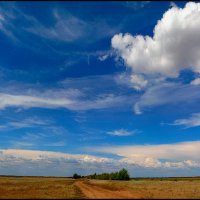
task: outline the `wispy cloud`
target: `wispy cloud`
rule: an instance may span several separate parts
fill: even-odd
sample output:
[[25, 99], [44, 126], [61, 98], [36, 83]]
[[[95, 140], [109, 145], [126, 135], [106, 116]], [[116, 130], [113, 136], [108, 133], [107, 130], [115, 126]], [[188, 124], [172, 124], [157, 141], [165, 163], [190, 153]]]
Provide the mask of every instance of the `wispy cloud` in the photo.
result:
[[200, 126], [200, 113], [196, 113], [192, 114], [189, 118], [182, 119], [179, 119], [175, 120], [173, 124], [172, 125], [180, 126], [184, 126], [186, 128], [196, 127]]
[[54, 14], [56, 21], [55, 25], [49, 28], [40, 23], [37, 19], [32, 17], [31, 19], [35, 19], [33, 20], [32, 21], [32, 26], [24, 28], [24, 30], [32, 33], [36, 35], [44, 38], [49, 39], [61, 40], [67, 42], [72, 42], [79, 39], [84, 38], [88, 32], [86, 30], [90, 31], [90, 28], [86, 22], [74, 16], [70, 15], [66, 17], [65, 18], [58, 13], [58, 11], [54, 11], [55, 14]]
[[143, 1], [137, 2], [125, 1], [127, 2], [123, 2], [123, 5], [128, 8], [133, 10], [137, 10], [143, 8], [148, 4], [152, 2], [150, 1]]
[[[120, 28], [120, 26], [116, 27], [114, 27], [111, 25], [107, 24], [107, 22], [102, 20], [97, 20], [95, 19], [86, 21], [81, 18], [76, 16], [72, 14], [67, 10], [64, 11], [60, 8], [56, 8], [52, 10], [52, 16], [54, 17], [55, 21], [54, 25], [50, 27], [47, 27], [43, 25], [35, 18], [31, 17], [32, 21], [32, 26], [28, 27], [23, 30], [25, 30], [32, 33], [44, 38], [51, 39], [61, 40], [67, 42], [72, 42], [86, 38], [90, 38], [89, 40], [81, 41], [89, 43], [98, 40], [107, 36], [110, 36], [117, 32]], [[92, 36], [94, 37], [89, 37]]]
[[[126, 106], [131, 104], [129, 100], [132, 98], [131, 95], [127, 95], [123, 90], [119, 91], [112, 89], [116, 84], [114, 80], [111, 76], [89, 76], [91, 77], [77, 78], [69, 78], [57, 83], [57, 85], [51, 88], [46, 89], [46, 88], [40, 85], [36, 85], [26, 84], [21, 85], [17, 83], [13, 84], [12, 82], [4, 87], [0, 89], [0, 109], [4, 109], [10, 107], [25, 108], [23, 109], [34, 108], [44, 108], [55, 109], [64, 108], [73, 111], [82, 111], [96, 109], [105, 109], [109, 108]], [[99, 84], [99, 81], [106, 83], [106, 87], [102, 88]], [[126, 102], [126, 105], [123, 103]]]
[[159, 85], [148, 88], [134, 105], [134, 112], [137, 114], [141, 114], [145, 109], [149, 109], [153, 107], [165, 105], [175, 105], [179, 103], [181, 103], [181, 105], [189, 105], [190, 103], [194, 103], [198, 101], [200, 99], [200, 95], [199, 86], [194, 86], [189, 84], [171, 83], [168, 82], [160, 84]]
[[85, 18], [70, 12], [68, 9], [58, 5], [56, 7], [48, 5], [50, 11], [44, 14], [48, 16], [48, 24], [42, 20], [37, 18], [37, 15], [32, 15], [22, 9], [18, 3], [12, 3], [0, 5], [0, 32], [4, 34], [11, 43], [19, 47], [24, 48], [41, 56], [42, 55], [49, 57], [50, 55], [59, 56], [62, 61], [65, 55], [65, 60], [58, 69], [64, 70], [79, 63], [87, 62], [89, 66], [91, 58], [98, 60], [99, 56], [106, 55], [110, 55], [110, 50], [106, 49], [96, 50], [83, 50], [82, 45], [91, 45], [115, 34], [120, 30], [121, 26], [120, 24], [114, 25], [108, 22], [111, 20], [105, 20], [99, 17], [85, 20]]
[[[20, 40], [18, 32], [22, 35], [32, 34], [39, 37], [50, 40], [54, 40], [66, 42], [73, 42], [82, 40], [82, 42], [90, 43], [108, 36], [111, 36], [119, 31], [121, 27], [120, 25], [114, 26], [103, 19], [99, 19], [85, 20], [82, 18], [73, 14], [68, 10], [61, 7], [51, 8], [51, 12], [48, 13], [51, 20], [51, 22], [48, 26], [40, 21], [33, 15], [29, 15], [21, 10], [18, 4], [13, 4], [9, 7], [5, 5], [1, 8], [0, 23], [0, 30], [4, 32], [8, 37]], [[24, 22], [20, 27], [15, 24], [16, 20], [20, 20]], [[87, 40], [83, 40], [83, 39], [87, 38]]]
[[68, 143], [68, 139], [65, 137], [68, 135], [68, 131], [65, 128], [56, 126], [52, 126], [48, 127], [47, 125], [47, 127], [39, 129], [35, 129], [36, 127], [35, 128], [34, 126], [35, 131], [26, 132], [25, 134], [20, 134], [22, 135], [16, 138], [13, 138], [8, 141], [9, 146], [12, 148], [20, 148], [29, 147], [29, 146], [34, 148], [43, 147], [59, 147], [64, 146]]
[[29, 108], [39, 107], [40, 108], [49, 108], [53, 109], [58, 108], [63, 108], [76, 111], [86, 110], [97, 109], [103, 109], [107, 108], [114, 107], [123, 103], [128, 98], [125, 96], [118, 96], [111, 94], [106, 94], [103, 96], [98, 96], [95, 98], [91, 100], [72, 99], [71, 97], [66, 98], [58, 97], [60, 96], [54, 97], [44, 97], [41, 93], [40, 96], [23, 95], [19, 95], [0, 93], [0, 109], [4, 109], [8, 107], [21, 107], [26, 109]]
[[124, 129], [120, 129], [116, 130], [107, 132], [107, 134], [115, 136], [129, 136], [139, 132], [138, 130], [129, 131]]
[[16, 119], [9, 122], [5, 123], [2, 125], [0, 125], [0, 131], [2, 131], [16, 129], [26, 128], [35, 127], [50, 126], [52, 123], [52, 121], [48, 120], [44, 120], [37, 117], [33, 117], [31, 118], [27, 118], [19, 120]]
[[8, 10], [5, 12], [4, 8], [0, 7], [0, 31], [5, 34], [8, 38], [12, 39], [12, 41], [16, 42], [20, 42], [18, 38], [17, 38], [13, 32], [14, 25], [11, 23], [9, 22], [15, 19], [15, 17], [12, 11], [10, 10]]

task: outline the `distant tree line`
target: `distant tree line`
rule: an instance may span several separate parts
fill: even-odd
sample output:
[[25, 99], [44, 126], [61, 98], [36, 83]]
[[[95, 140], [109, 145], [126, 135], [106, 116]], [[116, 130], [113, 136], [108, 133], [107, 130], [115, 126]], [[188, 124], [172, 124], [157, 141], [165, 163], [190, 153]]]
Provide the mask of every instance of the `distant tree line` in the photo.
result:
[[[91, 175], [85, 176], [86, 178], [93, 179], [108, 180], [129, 180], [130, 178], [129, 174], [127, 170], [123, 168], [124, 169], [122, 169], [117, 172], [107, 173], [97, 174], [95, 173]], [[83, 176], [76, 174], [75, 175], [74, 173], [73, 178], [77, 179], [83, 177]]]

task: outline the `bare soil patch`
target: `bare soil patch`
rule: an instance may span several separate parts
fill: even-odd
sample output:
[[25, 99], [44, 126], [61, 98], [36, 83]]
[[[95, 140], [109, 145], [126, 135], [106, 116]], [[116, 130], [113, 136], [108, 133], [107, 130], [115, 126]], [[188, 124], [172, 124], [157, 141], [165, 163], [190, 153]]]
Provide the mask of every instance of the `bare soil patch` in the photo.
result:
[[77, 181], [75, 184], [77, 185], [87, 198], [93, 198], [91, 199], [97, 198], [101, 199], [106, 198], [111, 198], [115, 199], [124, 198], [138, 198], [138, 196], [133, 194], [131, 191], [123, 189], [117, 188], [119, 189], [113, 188], [109, 188], [111, 187], [106, 188], [105, 186], [103, 187], [90, 183], [92, 182], [86, 181]]

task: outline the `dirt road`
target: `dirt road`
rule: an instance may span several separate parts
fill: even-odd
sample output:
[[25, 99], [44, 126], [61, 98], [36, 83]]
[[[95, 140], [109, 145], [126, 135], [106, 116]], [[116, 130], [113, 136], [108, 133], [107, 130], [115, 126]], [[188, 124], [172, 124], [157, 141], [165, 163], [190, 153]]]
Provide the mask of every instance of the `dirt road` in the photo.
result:
[[89, 181], [84, 181], [80, 180], [75, 183], [75, 185], [79, 187], [80, 189], [84, 194], [87, 198], [93, 198], [91, 199], [98, 198], [100, 199], [105, 198], [105, 199], [108, 198], [118, 199], [123, 198], [136, 198], [138, 197], [134, 195], [128, 190], [112, 190], [103, 188], [99, 186], [94, 185], [88, 182]]

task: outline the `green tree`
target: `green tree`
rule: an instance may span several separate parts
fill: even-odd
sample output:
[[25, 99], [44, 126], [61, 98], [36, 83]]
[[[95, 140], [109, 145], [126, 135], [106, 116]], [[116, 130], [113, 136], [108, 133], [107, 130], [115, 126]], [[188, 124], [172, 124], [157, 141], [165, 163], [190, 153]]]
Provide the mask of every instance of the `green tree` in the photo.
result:
[[130, 177], [127, 170], [123, 168], [123, 169], [119, 171], [118, 175], [118, 179], [121, 180], [129, 180], [130, 178]]
[[81, 178], [81, 175], [79, 175], [76, 173], [74, 173], [73, 176], [74, 180], [75, 179]]
[[130, 178], [127, 170], [123, 168], [123, 169], [118, 172], [107, 173], [97, 174], [96, 173], [92, 175], [90, 175], [87, 177], [93, 179], [108, 180], [129, 180]]

